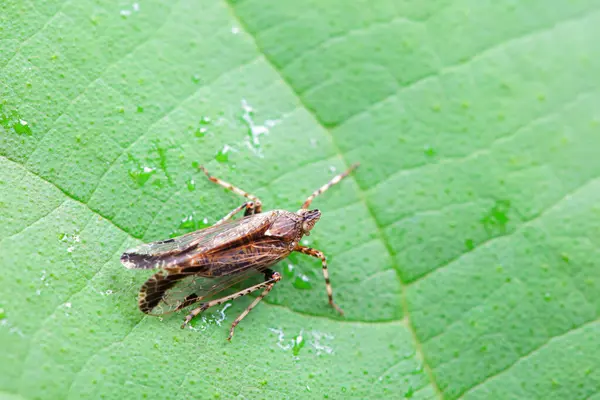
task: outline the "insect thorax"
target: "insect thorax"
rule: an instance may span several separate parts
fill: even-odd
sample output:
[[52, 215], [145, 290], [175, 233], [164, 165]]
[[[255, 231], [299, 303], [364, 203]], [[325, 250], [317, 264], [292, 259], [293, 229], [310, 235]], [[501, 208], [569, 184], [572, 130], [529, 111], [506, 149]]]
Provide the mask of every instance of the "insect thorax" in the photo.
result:
[[277, 216], [265, 232], [265, 236], [269, 236], [278, 238], [286, 242], [295, 242], [299, 241], [303, 234], [302, 227], [302, 218], [295, 213], [284, 210], [274, 210]]

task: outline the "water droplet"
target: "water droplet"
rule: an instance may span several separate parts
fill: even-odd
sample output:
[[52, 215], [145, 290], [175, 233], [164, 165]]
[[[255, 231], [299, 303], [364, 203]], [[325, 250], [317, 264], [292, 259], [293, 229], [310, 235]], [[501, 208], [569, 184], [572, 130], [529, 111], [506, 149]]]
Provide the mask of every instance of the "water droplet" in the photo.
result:
[[196, 74], [192, 76], [192, 79], [191, 77], [193, 83], [198, 84], [201, 82], [201, 79], [199, 75], [197, 74]]
[[494, 205], [486, 215], [481, 218], [481, 222], [484, 226], [484, 227], [488, 232], [496, 229], [503, 233], [506, 231], [506, 225], [509, 220], [508, 213], [510, 209], [511, 204], [510, 200], [497, 200]]
[[312, 284], [309, 277], [303, 274], [298, 274], [295, 279], [293, 283], [294, 287], [305, 290], [307, 289], [311, 289], [312, 288]]
[[6, 313], [4, 309], [5, 308], [0, 308], [0, 320], [2, 320], [6, 318]]
[[429, 145], [425, 145], [424, 148], [424, 152], [426, 156], [432, 157], [436, 155], [436, 151], [433, 147]]
[[224, 163], [228, 161], [229, 157], [229, 153], [232, 148], [227, 145], [224, 145], [223, 149], [219, 150], [215, 156], [215, 160], [221, 163]]
[[196, 137], [204, 137], [208, 130], [206, 127], [200, 127], [196, 129], [195, 133], [194, 133]]
[[122, 10], [121, 9], [120, 14], [123, 18], [125, 18], [131, 15], [131, 11], [129, 10]]
[[170, 237], [176, 237], [189, 232], [198, 230], [203, 229], [209, 226], [207, 217], [202, 219], [203, 220], [198, 220], [193, 213], [187, 216], [181, 220], [180, 224], [178, 227], [178, 229], [170, 234]]
[[139, 113], [143, 113], [144, 111], [143, 107], [138, 105], [137, 108], [137, 112]]
[[140, 10], [140, 6], [139, 3], [133, 3], [133, 6], [132, 4], [133, 11], [137, 12]]
[[186, 185], [189, 191], [191, 191], [195, 190], [195, 186], [196, 184], [194, 178], [191, 178], [186, 181]]
[[248, 128], [248, 136], [246, 139], [246, 144], [249, 149], [254, 152], [254, 154], [262, 158], [263, 156], [260, 147], [260, 136], [268, 134], [270, 129], [276, 125], [279, 121], [277, 120], [267, 120], [261, 125], [254, 121], [254, 110], [244, 98], [241, 102], [243, 113], [241, 118]]
[[316, 351], [316, 355], [318, 356], [324, 353], [329, 354], [333, 354], [334, 351], [333, 348], [323, 343], [325, 341], [330, 341], [334, 339], [334, 336], [329, 334], [313, 330], [310, 332], [312, 337], [310, 344]]
[[294, 267], [292, 264], [288, 264], [284, 267], [283, 272], [285, 277], [289, 278], [293, 277], [294, 273]]
[[179, 226], [179, 229], [187, 230], [191, 230], [195, 228], [196, 224], [193, 215], [189, 215], [183, 219], [182, 220]]
[[302, 335], [301, 333], [293, 339], [293, 344], [292, 351], [294, 356], [298, 356], [298, 355], [300, 351], [304, 346], [305, 345], [305, 341]]
[[31, 135], [32, 133], [31, 129], [28, 122], [21, 117], [19, 113], [15, 110], [8, 111], [4, 110], [3, 105], [0, 105], [0, 125], [8, 129], [12, 129], [15, 133], [23, 135]]
[[137, 166], [129, 170], [129, 174], [139, 186], [143, 186], [150, 178], [156, 171], [155, 169], [147, 166]]
[[475, 247], [473, 239], [466, 239], [464, 243], [467, 250], [471, 250]]
[[165, 174], [169, 183], [172, 183], [172, 180], [167, 168], [167, 149], [172, 147], [170, 146], [166, 148], [161, 147], [158, 142], [155, 141], [153, 144], [155, 152], [157, 153], [159, 161], [159, 167]]
[[550, 293], [549, 294], [548, 292], [544, 294], [544, 300], [547, 301], [551, 301], [552, 297]]
[[237, 35], [240, 31], [239, 27], [233, 26], [231, 29], [232, 34]]

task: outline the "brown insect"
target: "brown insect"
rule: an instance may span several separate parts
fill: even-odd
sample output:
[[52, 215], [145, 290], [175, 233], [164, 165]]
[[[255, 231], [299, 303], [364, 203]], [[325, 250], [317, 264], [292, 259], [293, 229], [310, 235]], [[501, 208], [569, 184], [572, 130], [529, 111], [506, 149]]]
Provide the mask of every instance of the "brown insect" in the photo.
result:
[[[281, 275], [269, 268], [295, 251], [321, 259], [323, 273], [330, 305], [343, 315], [342, 311], [334, 302], [325, 256], [321, 251], [299, 245], [301, 238], [308, 235], [321, 215], [321, 211], [308, 209], [314, 198], [339, 182], [359, 165], [355, 163], [346, 171], [336, 176], [309, 196], [296, 213], [283, 210], [274, 210], [262, 213], [262, 203], [258, 198], [228, 183], [210, 175], [204, 167], [199, 167], [211, 181], [249, 199], [210, 227], [175, 238], [144, 244], [126, 251], [121, 255], [121, 261], [127, 269], [160, 269], [142, 285], [137, 299], [141, 312], [152, 315], [160, 315], [180, 310], [199, 302], [203, 302], [188, 314], [182, 325], [182, 329], [196, 316], [208, 308], [245, 295], [260, 289], [265, 289], [232, 324], [228, 340], [233, 337], [235, 327], [272, 289], [275, 283], [281, 280]], [[265, 281], [230, 295], [214, 299], [210, 299], [226, 289], [255, 275], [264, 273]], [[230, 219], [244, 209], [244, 217], [236, 220]]]

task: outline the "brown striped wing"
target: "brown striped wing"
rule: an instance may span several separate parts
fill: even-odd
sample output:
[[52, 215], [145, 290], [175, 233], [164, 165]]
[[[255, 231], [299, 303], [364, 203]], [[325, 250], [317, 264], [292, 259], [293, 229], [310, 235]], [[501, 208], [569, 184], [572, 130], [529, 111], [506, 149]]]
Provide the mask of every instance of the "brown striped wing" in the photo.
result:
[[121, 257], [121, 261], [127, 269], [150, 269], [176, 266], [187, 263], [192, 255], [192, 249], [194, 254], [206, 253], [224, 246], [241, 238], [267, 228], [271, 221], [277, 217], [276, 210], [266, 213], [256, 214], [210, 227], [174, 238], [140, 245], [124, 252]]
[[230, 287], [261, 273], [266, 269], [289, 255], [291, 251], [287, 244], [276, 238], [264, 237], [252, 243], [226, 249], [210, 258], [210, 270], [215, 275], [207, 277], [207, 265], [163, 268], [147, 280], [141, 288], [138, 299], [140, 311], [152, 315], [160, 315], [179, 310], [197, 302], [206, 301]]

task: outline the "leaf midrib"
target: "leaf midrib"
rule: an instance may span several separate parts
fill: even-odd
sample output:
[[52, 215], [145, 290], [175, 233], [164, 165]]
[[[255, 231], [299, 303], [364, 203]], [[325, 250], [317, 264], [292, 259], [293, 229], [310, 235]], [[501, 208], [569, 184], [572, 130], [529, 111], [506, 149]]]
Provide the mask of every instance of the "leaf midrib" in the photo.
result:
[[[387, 238], [378, 222], [372, 209], [365, 197], [364, 192], [352, 173], [348, 177], [353, 180], [358, 188], [358, 197], [360, 201], [365, 207], [376, 228], [377, 236], [385, 247], [401, 288], [401, 307], [404, 318], [404, 324], [406, 328], [412, 336], [416, 352], [423, 364], [423, 368], [426, 372], [431, 385], [439, 398], [443, 398], [443, 395], [434, 379], [434, 375], [425, 358], [415, 330], [410, 318], [406, 297], [406, 286], [402, 281], [399, 271], [399, 267], [396, 263], [392, 249]], [[328, 135], [335, 152], [346, 169], [354, 162], [348, 162], [337, 144], [333, 135], [330, 130], [318, 117], [311, 108], [307, 106], [302, 98], [296, 90], [284, 76], [280, 72], [264, 50], [258, 44], [246, 25], [237, 15], [233, 7], [225, 0], [224, 1], [233, 19], [236, 20], [242, 30], [246, 32], [248, 36], [252, 38], [253, 44], [259, 54], [263, 54], [265, 60], [268, 64], [277, 74], [285, 85], [296, 98], [300, 104], [314, 120]]]

